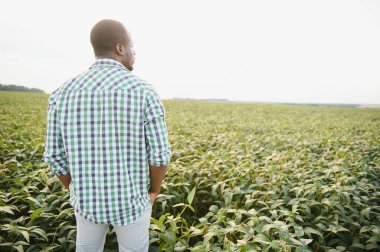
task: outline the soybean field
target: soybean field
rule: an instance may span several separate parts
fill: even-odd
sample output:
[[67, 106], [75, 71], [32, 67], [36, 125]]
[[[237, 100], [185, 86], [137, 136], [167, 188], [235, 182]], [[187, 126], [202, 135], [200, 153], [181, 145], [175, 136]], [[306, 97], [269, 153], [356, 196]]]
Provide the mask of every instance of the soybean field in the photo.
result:
[[[172, 158], [159, 195], [153, 207], [150, 229], [150, 251], [367, 251], [380, 251], [380, 109], [365, 109], [338, 107], [299, 106], [272, 104], [165, 100], [166, 118], [172, 150]], [[57, 178], [49, 174], [49, 168], [42, 160], [46, 131], [48, 94], [13, 92], [0, 92], [0, 251], [75, 251], [76, 227], [74, 212], [68, 201], [69, 193], [61, 184]], [[107, 232], [105, 251], [117, 251], [116, 235], [111, 225]]]

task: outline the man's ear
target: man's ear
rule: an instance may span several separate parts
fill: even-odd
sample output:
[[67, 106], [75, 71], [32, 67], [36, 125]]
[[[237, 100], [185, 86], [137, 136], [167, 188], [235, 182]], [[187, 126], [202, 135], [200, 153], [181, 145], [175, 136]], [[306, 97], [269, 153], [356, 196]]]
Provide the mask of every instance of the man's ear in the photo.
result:
[[117, 43], [115, 47], [116, 51], [117, 54], [121, 56], [124, 56], [125, 55], [125, 51], [124, 47], [121, 43]]

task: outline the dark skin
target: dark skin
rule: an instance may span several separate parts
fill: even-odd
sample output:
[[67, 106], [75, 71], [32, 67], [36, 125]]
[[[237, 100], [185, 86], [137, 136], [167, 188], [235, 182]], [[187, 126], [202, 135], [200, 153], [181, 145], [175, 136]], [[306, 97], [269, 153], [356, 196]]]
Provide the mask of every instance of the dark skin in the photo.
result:
[[[160, 191], [160, 188], [163, 180], [165, 176], [167, 170], [167, 166], [154, 166], [150, 165], [149, 167], [150, 177], [150, 182], [151, 186], [150, 191], [149, 191], [151, 204], [153, 205], [154, 202]], [[67, 175], [59, 176], [57, 174], [57, 176], [66, 189], [69, 189], [69, 186], [71, 182], [71, 175], [69, 172]]]
[[[128, 38], [126, 43], [117, 43], [113, 51], [112, 52], [104, 53], [101, 55], [96, 55], [96, 59], [105, 58], [110, 58], [120, 62], [129, 70], [131, 71], [133, 70], [133, 66], [135, 59], [135, 53], [133, 49], [133, 43], [128, 32]], [[151, 204], [153, 205], [157, 197], [160, 192], [161, 185], [164, 178], [167, 170], [167, 166], [157, 166], [149, 165], [150, 181], [151, 186], [149, 191]], [[68, 189], [71, 182], [71, 175], [69, 172], [67, 175], [57, 176], [66, 189]]]
[[150, 183], [151, 187], [149, 192], [150, 196], [150, 199], [152, 206], [155, 201], [160, 191], [161, 184], [165, 176], [167, 170], [167, 166], [154, 166], [150, 165], [149, 167], [150, 177]]
[[135, 52], [133, 48], [133, 42], [130, 36], [127, 31], [128, 37], [125, 43], [117, 43], [115, 46], [114, 50], [110, 52], [101, 54], [102, 55], [96, 55], [97, 60], [98, 59], [103, 58], [110, 58], [120, 62], [121, 63], [129, 70], [132, 71], [133, 69], [133, 65], [135, 61]]
[[69, 185], [71, 182], [71, 175], [69, 172], [67, 175], [59, 176], [57, 174], [57, 176], [66, 189], [69, 189]]

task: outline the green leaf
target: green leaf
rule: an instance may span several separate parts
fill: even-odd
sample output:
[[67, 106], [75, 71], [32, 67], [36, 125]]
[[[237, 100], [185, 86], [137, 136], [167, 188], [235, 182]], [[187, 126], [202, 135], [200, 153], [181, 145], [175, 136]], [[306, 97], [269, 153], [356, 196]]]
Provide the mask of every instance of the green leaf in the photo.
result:
[[360, 229], [360, 233], [364, 233], [367, 232], [371, 230], [371, 227], [369, 226], [365, 226]]
[[304, 244], [298, 240], [294, 238], [290, 238], [290, 241], [294, 242], [292, 243], [299, 246], [304, 246]]
[[280, 241], [276, 240], [272, 240], [270, 244], [270, 247], [276, 250], [279, 250], [281, 248], [281, 244]]
[[333, 233], [337, 233], [338, 231], [338, 227], [334, 225], [329, 225], [329, 228], [325, 231], [329, 231]]
[[37, 208], [37, 209], [33, 211], [34, 212], [30, 215], [31, 221], [32, 221], [39, 217], [43, 209], [44, 208]]
[[321, 233], [318, 231], [312, 228], [308, 227], [307, 226], [304, 230], [304, 232], [309, 236], [307, 237], [311, 237], [311, 234], [315, 234], [320, 236], [322, 239], [323, 237], [322, 233]]
[[209, 209], [209, 211], [214, 212], [212, 213], [217, 213], [218, 211], [218, 206], [214, 205], [211, 205]]
[[186, 204], [184, 203], [178, 203], [180, 204], [176, 204], [171, 207], [177, 207], [186, 206]]
[[290, 235], [289, 234], [288, 228], [286, 227], [281, 227], [279, 231], [279, 235], [281, 239], [287, 240], [288, 239]]
[[305, 239], [301, 238], [300, 240], [302, 243], [302, 244], [306, 246], [307, 245], [313, 241], [313, 239]]
[[191, 208], [192, 212], [196, 213], [195, 212], [195, 210], [191, 205], [187, 205], [189, 208], [190, 210]]
[[17, 210], [18, 212], [18, 208], [15, 206], [0, 206], [0, 212], [4, 212], [8, 213], [12, 215], [14, 215], [13, 211], [11, 210]]
[[380, 237], [376, 236], [373, 236], [367, 240], [367, 243], [373, 243], [371, 242], [375, 243], [380, 241]]
[[30, 244], [24, 241], [18, 241], [13, 245], [22, 245], [29, 246]]
[[324, 224], [320, 223], [317, 223], [316, 225], [320, 230], [325, 231], [327, 228]]
[[29, 243], [30, 238], [29, 237], [29, 233], [27, 231], [23, 230], [19, 230], [20, 233], [24, 236], [25, 240]]
[[16, 245], [18, 246], [13, 246], [14, 250], [15, 249], [19, 252], [24, 252], [23, 246], [21, 245]]
[[380, 246], [376, 243], [370, 243], [372, 244], [368, 244], [364, 247], [368, 250], [378, 249], [379, 247]]
[[351, 247], [354, 248], [358, 248], [365, 249], [365, 246], [362, 244], [358, 242], [356, 242], [352, 244]]
[[258, 234], [254, 237], [253, 242], [257, 242], [262, 244], [266, 244], [268, 245], [270, 244], [270, 240], [264, 235], [262, 234]]
[[371, 211], [371, 207], [368, 207], [366, 208], [362, 210], [361, 210], [360, 214], [363, 216], [364, 216], [368, 219], [370, 219], [370, 216], [369, 215]]
[[296, 236], [301, 237], [304, 235], [304, 231], [302, 227], [300, 226], [294, 226], [295, 234]]
[[7, 242], [5, 243], [0, 243], [0, 246], [5, 246], [5, 247], [9, 246], [13, 246], [13, 243], [11, 242]]
[[265, 225], [264, 225], [261, 231], [261, 232], [265, 233], [264, 232], [270, 231], [269, 230], [276, 227], [276, 225], [274, 224], [267, 224]]
[[31, 230], [31, 233], [33, 233], [37, 234], [43, 238], [47, 241], [48, 241], [48, 239], [47, 235], [45, 231], [39, 228], [33, 228], [35, 229]]
[[195, 185], [194, 187], [187, 197], [187, 201], [189, 205], [191, 205], [195, 195], [196, 187]]
[[295, 251], [296, 252], [303, 252], [308, 251], [306, 252], [311, 251], [309, 250], [304, 247], [302, 247], [298, 246]]

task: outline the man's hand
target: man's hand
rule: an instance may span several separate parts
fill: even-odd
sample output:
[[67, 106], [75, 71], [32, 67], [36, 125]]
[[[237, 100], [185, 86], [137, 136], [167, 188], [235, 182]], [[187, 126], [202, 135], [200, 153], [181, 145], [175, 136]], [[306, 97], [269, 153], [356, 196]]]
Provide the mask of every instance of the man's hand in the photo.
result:
[[57, 174], [57, 176], [66, 189], [69, 189], [69, 186], [71, 182], [71, 175], [69, 172], [67, 175], [59, 176]]
[[150, 199], [151, 205], [153, 205], [159, 193], [153, 192], [148, 193], [150, 194]]

